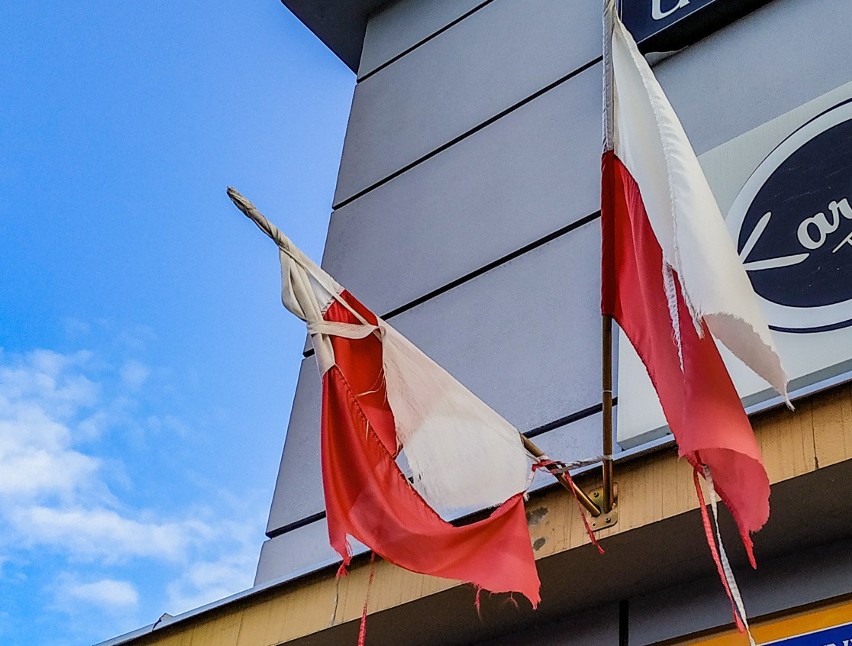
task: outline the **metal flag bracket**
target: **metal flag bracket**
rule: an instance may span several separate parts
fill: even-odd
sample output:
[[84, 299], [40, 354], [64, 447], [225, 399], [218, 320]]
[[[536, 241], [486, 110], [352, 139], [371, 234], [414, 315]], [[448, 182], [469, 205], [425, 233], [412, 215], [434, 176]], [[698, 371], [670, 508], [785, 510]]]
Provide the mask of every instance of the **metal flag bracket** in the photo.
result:
[[601, 478], [604, 484], [588, 494], [575, 484], [568, 472], [568, 466], [552, 460], [530, 439], [521, 433], [521, 440], [524, 444], [524, 448], [538, 461], [539, 468], [547, 469], [554, 478], [573, 495], [592, 518], [588, 528], [595, 532], [611, 527], [618, 522], [618, 489], [612, 477], [612, 336], [612, 317], [605, 313], [601, 319], [601, 383], [602, 387], [601, 408], [603, 415], [601, 444], [603, 448], [603, 457], [601, 461]]
[[[601, 469], [602, 487], [592, 490], [591, 496], [574, 484], [567, 472], [559, 472], [541, 450], [527, 438], [523, 438], [524, 445], [531, 454], [538, 459], [540, 464], [554, 475], [560, 483], [574, 495], [578, 502], [592, 516], [592, 522], [587, 525], [591, 531], [598, 531], [617, 523], [617, 491], [613, 479], [613, 347], [613, 318], [605, 311], [602, 315], [601, 355], [602, 397], [601, 401], [602, 423], [602, 464]], [[604, 100], [603, 129], [604, 151], [611, 150], [614, 141], [615, 129], [613, 106], [612, 57], [611, 52], [616, 0], [603, 0], [603, 96]]]
[[[604, 474], [604, 486], [595, 488], [588, 494], [572, 480], [568, 472], [570, 466], [552, 460], [531, 440], [520, 433], [525, 449], [538, 461], [539, 467], [551, 473], [561, 485], [575, 497], [578, 502], [591, 518], [589, 529], [597, 531], [614, 526], [618, 520], [618, 512], [617, 508], [618, 498], [617, 486], [612, 480], [612, 461], [610, 456], [604, 456], [602, 469]], [[578, 467], [584, 462], [573, 464]], [[610, 476], [606, 478], [608, 468]]]
[[[618, 492], [617, 483], [613, 483], [613, 488], [611, 500], [612, 504], [611, 508], [606, 512], [601, 511], [600, 515], [591, 519], [590, 524], [593, 531], [599, 531], [614, 526], [618, 521]], [[596, 503], [603, 499], [604, 489], [602, 487], [591, 490], [590, 495], [592, 501]]]
[[612, 317], [605, 314], [602, 317], [602, 455], [602, 486], [593, 490], [588, 494], [575, 484], [564, 465], [553, 461], [531, 440], [521, 433], [521, 438], [525, 448], [538, 462], [541, 467], [547, 469], [563, 487], [573, 494], [581, 506], [588, 512], [592, 519], [589, 525], [592, 531], [598, 531], [615, 525], [618, 521], [617, 496], [617, 488], [613, 478], [613, 405], [612, 362]]

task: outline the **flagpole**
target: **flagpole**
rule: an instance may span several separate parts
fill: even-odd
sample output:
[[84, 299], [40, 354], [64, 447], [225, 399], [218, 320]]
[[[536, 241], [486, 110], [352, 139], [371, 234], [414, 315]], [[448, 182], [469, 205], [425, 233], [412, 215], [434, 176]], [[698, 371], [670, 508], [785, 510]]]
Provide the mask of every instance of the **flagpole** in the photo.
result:
[[[232, 187], [228, 187], [227, 194], [238, 209], [251, 220], [271, 239], [280, 247], [290, 248], [290, 244], [277, 227], [258, 211], [253, 204]], [[554, 464], [546, 464], [545, 468], [552, 474], [563, 487], [576, 496], [581, 505], [594, 517], [600, 516], [602, 512], [599, 506], [591, 500], [589, 496], [572, 482], [569, 477]], [[540, 462], [550, 462], [549, 457], [534, 443], [519, 431], [517, 431], [526, 450]]]
[[612, 317], [604, 313], [602, 317], [602, 444], [603, 459], [602, 463], [603, 497], [601, 508], [604, 513], [608, 513], [612, 509], [614, 500], [613, 467], [612, 455], [613, 451], [613, 406], [612, 383]]
[[581, 488], [574, 484], [558, 466], [554, 464], [547, 464], [551, 461], [548, 456], [533, 442], [519, 431], [519, 434], [526, 450], [540, 462], [544, 463], [544, 467], [551, 473], [562, 486], [576, 497], [579, 502], [589, 513], [593, 517], [598, 517], [603, 513], [601, 509]]
[[[613, 445], [612, 338], [612, 316], [603, 312], [602, 319], [602, 473], [603, 488], [601, 509], [603, 513], [610, 513], [614, 503], [613, 464], [612, 459]], [[603, 75], [603, 147], [606, 152], [614, 147], [614, 126], [612, 60], [612, 37], [614, 25], [615, 0], [603, 0], [603, 55], [602, 59]]]

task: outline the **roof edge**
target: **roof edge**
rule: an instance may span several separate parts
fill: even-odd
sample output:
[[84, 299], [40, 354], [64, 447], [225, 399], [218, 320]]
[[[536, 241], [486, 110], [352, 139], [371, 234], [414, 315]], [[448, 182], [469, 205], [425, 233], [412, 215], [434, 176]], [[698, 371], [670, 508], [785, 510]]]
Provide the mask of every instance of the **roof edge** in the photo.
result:
[[368, 18], [383, 5], [388, 4], [388, 0], [281, 0], [282, 4], [304, 24], [336, 55], [353, 71], [357, 73], [365, 36]]

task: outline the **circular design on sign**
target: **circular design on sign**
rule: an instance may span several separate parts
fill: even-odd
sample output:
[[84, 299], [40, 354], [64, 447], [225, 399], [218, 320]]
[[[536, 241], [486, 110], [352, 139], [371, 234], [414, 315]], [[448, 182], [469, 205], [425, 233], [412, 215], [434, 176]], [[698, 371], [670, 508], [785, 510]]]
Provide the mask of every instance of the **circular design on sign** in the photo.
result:
[[831, 108], [799, 128], [773, 150], [749, 177], [734, 201], [727, 221], [749, 277], [760, 300], [772, 329], [797, 333], [828, 331], [852, 325], [852, 103], [851, 99]]

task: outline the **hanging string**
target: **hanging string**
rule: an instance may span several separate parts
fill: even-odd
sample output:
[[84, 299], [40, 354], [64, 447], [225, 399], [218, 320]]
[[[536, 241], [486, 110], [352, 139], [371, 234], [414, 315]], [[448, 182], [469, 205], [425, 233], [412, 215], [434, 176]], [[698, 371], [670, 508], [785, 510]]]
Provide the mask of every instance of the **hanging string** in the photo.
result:
[[333, 608], [330, 620], [327, 627], [332, 627], [335, 623], [338, 610], [339, 603], [340, 581], [341, 577], [336, 575], [335, 580], [335, 592], [334, 599]]
[[358, 646], [365, 646], [366, 634], [366, 626], [370, 593], [374, 577], [375, 569], [375, 552], [371, 552], [370, 568], [366, 594], [362, 612], [360, 625], [359, 629]]
[[739, 632], [744, 633], [748, 636], [750, 646], [755, 646], [755, 642], [751, 633], [742, 597], [724, 548], [718, 521], [718, 510], [717, 499], [709, 468], [704, 466], [703, 475], [709, 490], [710, 505], [715, 529], [715, 536], [707, 510], [708, 505], [705, 499], [701, 482], [699, 468], [695, 468], [693, 474], [694, 484], [699, 502], [706, 539], [709, 547], [721, 581], [730, 602], [735, 623]]
[[[598, 542], [590, 525], [586, 514], [577, 494], [577, 487], [570, 475], [568, 465], [546, 458], [538, 460], [532, 467], [533, 471], [541, 469], [545, 469], [554, 475], [558, 474], [566, 479], [570, 487], [571, 492], [576, 503], [586, 532], [589, 537], [592, 544], [596, 547], [600, 554], [604, 554], [605, 552]], [[595, 462], [601, 461], [598, 457]]]

